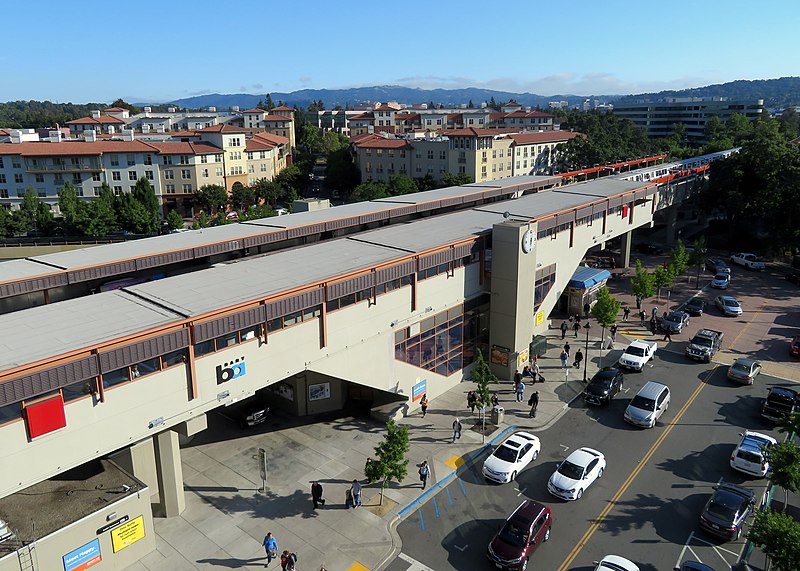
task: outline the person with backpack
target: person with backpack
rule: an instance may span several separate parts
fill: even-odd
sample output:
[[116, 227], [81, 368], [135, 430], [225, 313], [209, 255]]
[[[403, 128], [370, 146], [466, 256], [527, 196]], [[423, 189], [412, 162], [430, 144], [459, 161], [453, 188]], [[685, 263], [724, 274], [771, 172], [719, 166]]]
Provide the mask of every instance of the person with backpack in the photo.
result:
[[576, 351], [574, 365], [576, 369], [580, 369], [583, 358], [583, 354], [581, 350], [579, 349]]
[[267, 561], [266, 567], [271, 563], [272, 559], [277, 558], [278, 545], [276, 540], [271, 532], [268, 532], [264, 538], [262, 544], [265, 549]]
[[531, 407], [529, 417], [535, 418], [539, 402], [539, 395], [538, 391], [533, 391], [529, 400], [528, 403]]
[[430, 469], [428, 464], [426, 460], [416, 466], [419, 468], [418, 474], [419, 473], [420, 480], [422, 484], [422, 490], [425, 490], [430, 473]]
[[286, 571], [296, 571], [296, 565], [298, 558], [296, 554], [292, 552], [288, 555], [287, 560]]

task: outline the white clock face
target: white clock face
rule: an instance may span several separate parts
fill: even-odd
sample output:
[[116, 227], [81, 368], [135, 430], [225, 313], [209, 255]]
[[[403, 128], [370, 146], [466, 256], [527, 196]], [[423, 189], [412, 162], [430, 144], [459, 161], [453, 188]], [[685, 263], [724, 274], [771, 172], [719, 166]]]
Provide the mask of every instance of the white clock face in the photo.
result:
[[528, 253], [532, 251], [535, 245], [536, 237], [535, 233], [530, 228], [523, 234], [522, 241], [522, 249], [524, 253]]

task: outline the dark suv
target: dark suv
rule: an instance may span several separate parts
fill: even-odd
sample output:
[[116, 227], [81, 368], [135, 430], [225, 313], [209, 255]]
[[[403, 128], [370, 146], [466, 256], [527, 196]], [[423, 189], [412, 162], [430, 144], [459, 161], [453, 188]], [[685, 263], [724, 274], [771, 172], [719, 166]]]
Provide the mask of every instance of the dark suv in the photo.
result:
[[751, 490], [735, 485], [722, 482], [714, 487], [715, 491], [703, 510], [700, 517], [700, 528], [711, 534], [727, 540], [738, 540], [742, 533], [743, 525], [754, 509], [754, 494]]
[[607, 367], [597, 372], [586, 387], [583, 394], [584, 399], [587, 404], [602, 405], [608, 405], [613, 397], [623, 388], [623, 375], [618, 368]]
[[229, 418], [238, 424], [240, 428], [244, 429], [262, 424], [267, 420], [270, 410], [270, 408], [264, 398], [261, 394], [257, 394], [223, 408], [220, 412], [222, 415]]
[[780, 387], [772, 387], [769, 392], [766, 398], [762, 408], [761, 416], [765, 419], [772, 422], [778, 422], [783, 416], [791, 414], [798, 411], [798, 393], [791, 389]]
[[527, 500], [519, 505], [492, 540], [487, 549], [487, 556], [496, 568], [504, 570], [521, 571], [527, 569], [529, 557], [541, 544], [549, 539], [552, 522], [552, 512], [549, 508], [535, 501]]

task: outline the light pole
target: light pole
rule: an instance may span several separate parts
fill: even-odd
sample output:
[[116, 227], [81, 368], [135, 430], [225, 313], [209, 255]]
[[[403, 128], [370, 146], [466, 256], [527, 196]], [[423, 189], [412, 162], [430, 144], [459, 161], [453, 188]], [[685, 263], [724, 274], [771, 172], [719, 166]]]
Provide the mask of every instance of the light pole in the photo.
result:
[[586, 383], [587, 381], [587, 363], [589, 359], [589, 354], [588, 350], [589, 346], [589, 333], [591, 326], [588, 319], [584, 326], [583, 326], [586, 332], [585, 346], [584, 365], [583, 378], [583, 382]]

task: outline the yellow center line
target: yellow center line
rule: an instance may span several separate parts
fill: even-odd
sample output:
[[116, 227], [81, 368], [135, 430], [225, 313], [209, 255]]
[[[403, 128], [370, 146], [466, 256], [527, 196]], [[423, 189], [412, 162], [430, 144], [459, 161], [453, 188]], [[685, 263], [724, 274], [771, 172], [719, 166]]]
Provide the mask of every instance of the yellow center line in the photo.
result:
[[645, 466], [649, 460], [679, 422], [682, 417], [706, 385], [706, 380], [712, 376], [718, 367], [714, 367], [704, 378], [670, 424], [651, 447], [637, 466], [631, 473], [599, 515], [593, 522], [559, 567], [557, 571], [566, 571], [603, 522], [603, 521]]
[[763, 310], [766, 301], [762, 301], [761, 307], [757, 311], [746, 324], [745, 326], [741, 328], [739, 332], [730, 345], [728, 350], [733, 350], [734, 345], [735, 345], [739, 338], [744, 332], [754, 321], [760, 314]]

